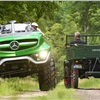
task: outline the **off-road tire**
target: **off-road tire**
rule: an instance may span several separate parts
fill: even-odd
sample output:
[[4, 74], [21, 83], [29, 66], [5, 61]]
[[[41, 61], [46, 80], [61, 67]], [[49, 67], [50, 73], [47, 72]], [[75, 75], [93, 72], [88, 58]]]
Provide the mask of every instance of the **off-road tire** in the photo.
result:
[[71, 84], [72, 88], [78, 88], [78, 77], [79, 75], [78, 70], [74, 69], [72, 69], [71, 74]]
[[66, 88], [71, 88], [71, 77], [70, 68], [66, 65], [64, 63], [64, 84]]
[[56, 77], [56, 72], [54, 60], [51, 58], [50, 58], [47, 63], [43, 64], [40, 69], [38, 75], [39, 83], [39, 87], [41, 91], [47, 91], [51, 89], [55, 88], [57, 80]]

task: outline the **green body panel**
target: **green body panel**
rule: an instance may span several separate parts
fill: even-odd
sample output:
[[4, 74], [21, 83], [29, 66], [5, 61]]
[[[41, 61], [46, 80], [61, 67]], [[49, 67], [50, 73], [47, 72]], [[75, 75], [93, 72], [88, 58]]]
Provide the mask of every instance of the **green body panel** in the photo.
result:
[[98, 58], [96, 57], [100, 58], [100, 45], [95, 45], [97, 46], [91, 45], [80, 45], [76, 46], [72, 46], [67, 48], [67, 55], [66, 55], [68, 60], [77, 59], [83, 59], [94, 58]]
[[[48, 51], [52, 48], [45, 42], [44, 41], [42, 34], [39, 32], [26, 32], [28, 33], [23, 32], [25, 33], [21, 32], [23, 33], [18, 34], [20, 33], [11, 34], [13, 33], [6, 35], [8, 34], [0, 36], [0, 57], [8, 57], [21, 56], [33, 54], [37, 53], [43, 50], [47, 50]], [[19, 47], [20, 48], [16, 50], [12, 50], [10, 46], [10, 45], [12, 41], [18, 41]], [[23, 41], [25, 40], [25, 42], [21, 42]], [[19, 49], [22, 48], [24, 49]], [[33, 41], [30, 41], [31, 40]], [[24, 48], [25, 47], [27, 48]]]

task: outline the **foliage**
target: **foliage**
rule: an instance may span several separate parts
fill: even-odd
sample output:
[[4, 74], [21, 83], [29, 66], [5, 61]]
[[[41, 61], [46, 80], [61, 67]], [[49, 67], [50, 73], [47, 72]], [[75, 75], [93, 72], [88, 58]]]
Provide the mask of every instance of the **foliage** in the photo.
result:
[[[93, 35], [95, 31], [97, 34], [99, 30], [98, 29], [99, 25], [98, 22], [100, 22], [100, 20], [98, 18], [100, 15], [99, 14], [100, 6], [100, 2], [96, 1], [89, 1], [81, 2], [77, 1], [75, 2], [74, 2], [72, 6], [74, 6], [72, 8], [72, 12], [75, 14], [71, 15], [74, 17], [72, 18], [75, 18], [77, 22], [79, 27], [81, 27], [81, 30], [86, 33], [89, 32], [93, 33]], [[78, 16], [78, 18], [76, 17]], [[76, 15], [77, 13], [77, 16]]]
[[[31, 22], [36, 21], [39, 25], [40, 29], [44, 32], [45, 36], [44, 37], [47, 42], [51, 45], [52, 49], [52, 54], [55, 60], [58, 71], [58, 75], [60, 79], [63, 79], [63, 63], [66, 58], [66, 50], [65, 48], [66, 34], [72, 34], [76, 31], [80, 31], [83, 34], [99, 34], [100, 32], [99, 28], [100, 26], [100, 2], [98, 1], [40, 1], [7, 1], [5, 2], [1, 1], [0, 4], [0, 23], [3, 24], [8, 23], [9, 19], [10, 20], [16, 19], [18, 23], [19, 22]], [[99, 39], [97, 41], [99, 44]]]
[[46, 2], [42, 1], [41, 2], [35, 1], [11, 1], [3, 2], [4, 1], [0, 2], [0, 22], [2, 23], [6, 23], [10, 20], [14, 20], [15, 19], [19, 22], [28, 21], [32, 21], [30, 22], [34, 21], [38, 21], [38, 19], [42, 17], [47, 19], [51, 19], [53, 18], [54, 10], [55, 9], [56, 11], [58, 7], [56, 3], [54, 2], [50, 2], [44, 1]]
[[[59, 7], [59, 12], [55, 12], [55, 19], [54, 19], [52, 23], [52, 21], [48, 22], [49, 24], [49, 29], [45, 32], [46, 36], [50, 38], [49, 42], [51, 43], [52, 47], [52, 52], [55, 59], [57, 65], [55, 65], [59, 68], [58, 72], [61, 80], [63, 77], [63, 62], [66, 56], [66, 51], [64, 46], [65, 44], [66, 38], [66, 34], [72, 34], [76, 31], [80, 31], [81, 33], [88, 34], [99, 34], [99, 30], [100, 31], [98, 27], [99, 27], [99, 24], [100, 20], [98, 19], [100, 14], [99, 15], [100, 11], [100, 5], [99, 7], [100, 2], [92, 1], [94, 2], [88, 1], [83, 2], [77, 1], [73, 2], [69, 1], [71, 2], [64, 2], [58, 3]], [[95, 42], [94, 39], [92, 42]], [[96, 41], [99, 43], [99, 40]], [[95, 43], [91, 43], [93, 44]]]

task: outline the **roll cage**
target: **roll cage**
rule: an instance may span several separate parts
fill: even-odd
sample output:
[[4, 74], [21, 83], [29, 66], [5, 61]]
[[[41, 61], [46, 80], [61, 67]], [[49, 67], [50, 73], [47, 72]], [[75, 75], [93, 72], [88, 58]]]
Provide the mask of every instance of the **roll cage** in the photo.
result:
[[12, 33], [19, 32], [17, 33], [22, 32], [31, 32], [32, 31], [31, 24], [29, 23], [14, 23], [17, 21], [11, 21], [10, 24], [2, 25], [0, 25], [0, 32], [1, 34]]
[[[100, 34], [82, 34], [81, 37], [81, 39], [85, 41], [87, 44], [88, 45], [97, 45], [98, 44], [99, 46], [100, 42], [99, 39], [100, 41]], [[68, 45], [70, 41], [72, 41], [74, 39], [74, 35], [66, 35], [66, 45]]]

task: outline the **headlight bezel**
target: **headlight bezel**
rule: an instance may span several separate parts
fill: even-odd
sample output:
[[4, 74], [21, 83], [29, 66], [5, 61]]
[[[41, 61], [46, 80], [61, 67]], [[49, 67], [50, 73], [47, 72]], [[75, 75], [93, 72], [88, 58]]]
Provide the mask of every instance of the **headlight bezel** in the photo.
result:
[[42, 61], [46, 60], [50, 51], [46, 50], [43, 50], [41, 51], [31, 55], [32, 58], [37, 61]]
[[38, 56], [41, 60], [45, 60], [48, 54], [48, 51], [44, 50], [42, 52], [41, 50], [38, 54]]

